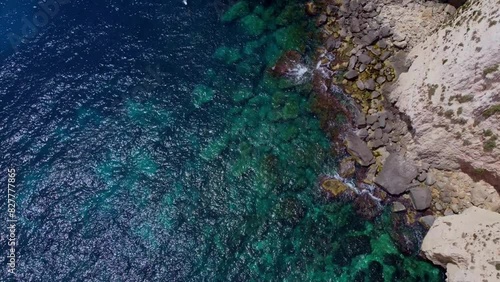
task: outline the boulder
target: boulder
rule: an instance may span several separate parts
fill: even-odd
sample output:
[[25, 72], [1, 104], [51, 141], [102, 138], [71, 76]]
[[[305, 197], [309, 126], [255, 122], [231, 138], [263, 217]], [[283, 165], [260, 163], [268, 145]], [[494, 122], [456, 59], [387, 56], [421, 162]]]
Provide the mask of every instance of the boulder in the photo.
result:
[[455, 214], [450, 208], [446, 208], [446, 209], [443, 214], [445, 215], [443, 216], [448, 216], [455, 215]]
[[388, 144], [390, 139], [389, 138], [389, 134], [385, 133], [383, 133], [381, 141], [385, 144]]
[[358, 128], [361, 128], [366, 126], [366, 116], [364, 114], [360, 114], [356, 119], [356, 124]]
[[368, 55], [364, 53], [358, 56], [358, 61], [364, 64], [369, 64], [373, 59]]
[[431, 201], [432, 201], [432, 197], [430, 189], [426, 187], [418, 187], [410, 189], [410, 197], [412, 201], [413, 205], [416, 210], [424, 210], [430, 207]]
[[393, 35], [393, 40], [397, 42], [400, 42], [405, 40], [406, 38], [406, 36], [405, 35], [397, 34], [399, 33]]
[[350, 70], [344, 74], [344, 77], [349, 80], [352, 80], [358, 76], [360, 74], [356, 71], [354, 70]]
[[334, 36], [330, 36], [326, 41], [325, 46], [328, 51], [332, 51], [340, 47], [341, 41], [337, 40]]
[[364, 11], [368, 13], [371, 12], [375, 9], [375, 7], [374, 3], [370, 2], [368, 2], [363, 8]]
[[373, 130], [377, 130], [376, 129], [380, 128], [380, 124], [378, 121], [374, 123], [369, 127]]
[[383, 49], [387, 48], [388, 47], [388, 43], [384, 40], [379, 40], [376, 45], [380, 48]]
[[388, 37], [392, 35], [392, 31], [390, 27], [386, 25], [384, 25], [380, 30], [380, 35], [383, 39], [384, 38]]
[[402, 203], [398, 202], [394, 202], [392, 205], [392, 212], [401, 212], [406, 210], [406, 208]]
[[357, 57], [353, 55], [353, 56], [350, 57], [348, 68], [350, 70], [354, 69], [355, 65], [356, 67]]
[[383, 61], [390, 57], [391, 56], [391, 52], [387, 51], [385, 51], [381, 54], [380, 59]]
[[374, 124], [378, 119], [378, 115], [374, 114], [370, 115], [368, 115], [366, 121], [367, 119], [367, 123], [370, 125]]
[[382, 114], [380, 116], [379, 114], [379, 119], [378, 121], [380, 125], [381, 128], [384, 128], [386, 125], [386, 115]]
[[380, 140], [373, 140], [368, 142], [367, 146], [371, 149], [376, 149], [381, 147], [385, 144], [384, 143], [383, 141], [379, 139]]
[[435, 220], [435, 217], [432, 215], [427, 215], [420, 218], [419, 221], [425, 228], [429, 229], [433, 224]]
[[378, 37], [379, 37], [377, 32], [373, 31], [370, 31], [370, 32], [361, 38], [361, 42], [365, 45], [367, 46], [372, 44], [377, 41]]
[[[373, 46], [370, 46], [366, 48], [374, 55], [377, 56], [377, 57], [381, 55], [381, 53], [380, 49], [372, 47]], [[381, 41], [377, 42], [377, 46], [378, 44], [378, 43]]]
[[360, 24], [358, 19], [357, 18], [353, 18], [351, 21], [351, 32], [356, 33], [360, 32], [361, 31], [360, 28]]
[[330, 16], [334, 16], [337, 11], [338, 11], [338, 7], [337, 7], [334, 5], [328, 5], [326, 8], [326, 14]]
[[415, 165], [411, 162], [406, 160], [398, 154], [391, 153], [386, 160], [382, 170], [375, 179], [375, 183], [379, 185], [384, 189], [391, 195], [399, 195], [407, 190], [408, 186], [411, 182], [417, 175], [418, 171]]
[[445, 13], [451, 15], [455, 14], [456, 10], [456, 8], [451, 5], [447, 5], [445, 9], [444, 10]]
[[359, 80], [356, 81], [356, 86], [357, 86], [359, 90], [364, 90], [365, 88], [363, 81]]
[[364, 138], [368, 137], [369, 134], [366, 128], [363, 128], [359, 130], [357, 134], [361, 139], [366, 139]]
[[424, 171], [422, 171], [419, 175], [417, 179], [418, 179], [418, 181], [422, 182], [426, 180], [427, 178], [427, 173]]
[[325, 24], [326, 23], [328, 19], [326, 15], [325, 14], [321, 14], [317, 19], [316, 24], [317, 27], [319, 27]]
[[376, 81], [378, 84], [382, 84], [386, 81], [386, 77], [384, 76], [381, 76], [377, 77]]
[[367, 145], [361, 138], [354, 134], [349, 132], [346, 136], [345, 141], [346, 146], [348, 151], [356, 160], [360, 165], [364, 166], [368, 166], [374, 163], [375, 161], [374, 157], [371, 150], [369, 149]]
[[371, 99], [375, 99], [379, 97], [380, 97], [381, 94], [379, 92], [375, 91], [374, 90], [371, 94]]
[[407, 41], [395, 41], [393, 44], [397, 47], [401, 49], [405, 48], [407, 45]]
[[422, 244], [421, 249], [424, 256], [435, 264], [447, 269], [447, 281], [451, 282], [466, 281], [499, 281], [500, 257], [500, 245], [499, 241], [500, 235], [500, 214], [475, 207], [470, 207], [461, 214], [437, 218], [425, 237]]
[[368, 80], [364, 82], [364, 85], [365, 89], [372, 91], [375, 90], [375, 86], [376, 86], [374, 79], [371, 78], [369, 79]]

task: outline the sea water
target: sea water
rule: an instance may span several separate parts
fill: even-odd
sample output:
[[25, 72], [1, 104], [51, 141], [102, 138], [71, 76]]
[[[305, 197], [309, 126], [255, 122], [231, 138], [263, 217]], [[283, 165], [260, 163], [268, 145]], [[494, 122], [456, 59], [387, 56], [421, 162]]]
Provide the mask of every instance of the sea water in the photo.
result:
[[[338, 159], [313, 107], [315, 100], [310, 83], [310, 74], [315, 65], [304, 62], [296, 66], [291, 78], [277, 78], [269, 71], [286, 51], [294, 50], [311, 59], [316, 46], [314, 21], [306, 16], [302, 1], [252, 1], [150, 0], [58, 1], [58, 7], [44, 7], [34, 2], [4, 1], [1, 7], [2, 34], [0, 80], [1, 212], [6, 218], [8, 169], [16, 169], [16, 276], [7, 274], [7, 256], [2, 256], [1, 280], [34, 281], [442, 281], [442, 271], [413, 256], [403, 256], [390, 238], [389, 211], [374, 221], [366, 221], [357, 216], [351, 204], [330, 199], [318, 184], [319, 176], [336, 174]], [[7, 255], [8, 231], [2, 223], [1, 250]]]

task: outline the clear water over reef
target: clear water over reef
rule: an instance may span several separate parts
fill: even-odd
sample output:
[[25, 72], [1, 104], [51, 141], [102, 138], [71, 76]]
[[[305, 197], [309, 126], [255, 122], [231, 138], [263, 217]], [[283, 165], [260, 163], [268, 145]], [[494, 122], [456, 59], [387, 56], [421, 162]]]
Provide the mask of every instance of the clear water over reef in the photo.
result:
[[[14, 51], [7, 35], [13, 33], [22, 37], [23, 16], [30, 20], [41, 8], [34, 2], [23, 6], [4, 0], [2, 6], [3, 21], [0, 78], [1, 183], [6, 183], [6, 167], [14, 167], [18, 173], [17, 211], [19, 218], [17, 280], [22, 281], [442, 281], [442, 272], [428, 263], [401, 254], [389, 237], [388, 212], [373, 222], [361, 220], [350, 205], [330, 200], [318, 185], [318, 176], [336, 172], [336, 157], [313, 109], [315, 102], [307, 77], [312, 65], [299, 67], [293, 80], [283, 80], [272, 76], [269, 70], [286, 51], [295, 50], [307, 57], [314, 53], [314, 22], [305, 16], [301, 1], [222, 2], [191, 0], [185, 5], [179, 0], [68, 1], [30, 38], [23, 38]], [[6, 195], [2, 192], [0, 210], [6, 210]], [[6, 253], [6, 236], [0, 239], [2, 253]], [[0, 280], [7, 281], [7, 274], [2, 270]]]

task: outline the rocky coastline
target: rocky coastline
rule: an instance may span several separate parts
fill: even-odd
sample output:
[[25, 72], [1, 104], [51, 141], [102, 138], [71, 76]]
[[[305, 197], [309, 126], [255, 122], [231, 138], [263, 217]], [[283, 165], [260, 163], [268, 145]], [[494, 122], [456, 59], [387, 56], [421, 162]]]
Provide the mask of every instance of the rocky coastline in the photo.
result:
[[[490, 173], [500, 162], [496, 148], [492, 148], [493, 154], [478, 152], [492, 159], [482, 171], [484, 177], [478, 177], [478, 166], [470, 160], [459, 166], [453, 164], [452, 157], [440, 156], [448, 162], [437, 161], [433, 155], [422, 153], [421, 130], [427, 126], [418, 119], [428, 117], [435, 109], [423, 108], [421, 117], [402, 100], [413, 98], [404, 96], [399, 88], [408, 84], [403, 79], [412, 79], [419, 74], [411, 75], [415, 60], [429, 60], [433, 59], [413, 54], [411, 50], [428, 49], [421, 44], [432, 44], [427, 40], [466, 15], [480, 13], [471, 10], [474, 5], [481, 9], [494, 4], [492, 0], [458, 1], [452, 1], [448, 4], [435, 1], [408, 0], [404, 1], [388, 0], [369, 1], [365, 0], [310, 1], [306, 6], [306, 12], [316, 19], [316, 25], [321, 29], [324, 45], [317, 50], [318, 64], [313, 77], [315, 91], [323, 96], [341, 87], [355, 106], [352, 128], [339, 136], [344, 141], [345, 149], [350, 156], [340, 161], [339, 179], [355, 177], [359, 186], [367, 185], [376, 197], [393, 208], [395, 225], [394, 238], [405, 253], [411, 253], [415, 244], [399, 229], [401, 224], [410, 227], [434, 228], [435, 218], [458, 214], [475, 207], [488, 210], [497, 215], [500, 210], [499, 187], [494, 174]], [[360, 214], [367, 218], [372, 218], [378, 214], [378, 209], [350, 194], [346, 196], [341, 194], [350, 191], [341, 180], [324, 179], [321, 186], [334, 196], [352, 199]], [[456, 129], [449, 132], [465, 132], [466, 123], [455, 117], [443, 120]], [[435, 84], [421, 85], [429, 99], [440, 91]], [[483, 123], [494, 130], [488, 137], [496, 136], [498, 129], [490, 124], [495, 117]], [[494, 22], [500, 17], [497, 8], [486, 21]], [[496, 83], [495, 77], [487, 76], [489, 84]], [[422, 252], [423, 256], [442, 266], [426, 254]], [[465, 108], [466, 104], [462, 104], [462, 112], [473, 111]], [[411, 84], [412, 89], [418, 89], [420, 85]], [[500, 255], [500, 242], [495, 245]], [[461, 281], [449, 276], [450, 281]], [[448, 97], [449, 106], [454, 101]]]

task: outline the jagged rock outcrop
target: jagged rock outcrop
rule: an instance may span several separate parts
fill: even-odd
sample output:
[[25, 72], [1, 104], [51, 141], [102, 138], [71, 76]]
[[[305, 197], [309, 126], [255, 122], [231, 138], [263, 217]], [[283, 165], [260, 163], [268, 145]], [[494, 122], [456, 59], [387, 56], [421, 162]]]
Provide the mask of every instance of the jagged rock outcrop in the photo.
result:
[[497, 137], [500, 133], [500, 13], [497, 0], [474, 0], [468, 2], [458, 10], [455, 16], [424, 41], [413, 48], [406, 59], [413, 62], [408, 71], [400, 75], [396, 83], [385, 92], [400, 111], [407, 115], [412, 125], [413, 142], [407, 145], [409, 158], [423, 160], [440, 169], [451, 170], [462, 170], [477, 179], [483, 179], [500, 190], [500, 145], [497, 146]]
[[447, 282], [482, 281], [500, 281], [500, 214], [475, 207], [472, 207], [465, 210], [462, 214], [442, 217], [436, 219], [423, 241], [421, 249], [425, 257], [434, 263], [447, 269]]

